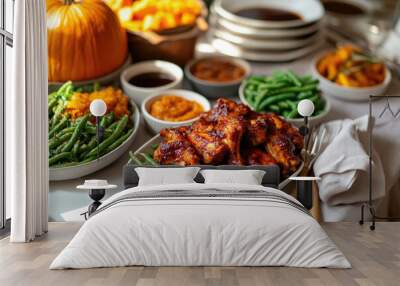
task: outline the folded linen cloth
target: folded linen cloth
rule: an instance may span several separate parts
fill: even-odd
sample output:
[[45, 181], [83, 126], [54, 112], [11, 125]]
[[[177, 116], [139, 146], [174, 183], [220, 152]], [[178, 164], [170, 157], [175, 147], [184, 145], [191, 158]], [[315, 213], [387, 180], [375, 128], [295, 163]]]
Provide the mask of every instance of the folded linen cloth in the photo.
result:
[[[322, 178], [318, 183], [321, 201], [328, 206], [336, 206], [346, 204], [353, 204], [367, 201], [369, 196], [369, 158], [366, 147], [368, 147], [367, 142], [362, 142], [369, 137], [365, 136], [368, 129], [368, 115], [354, 120], [350, 119], [332, 121], [323, 125], [327, 131], [328, 142], [317, 159], [313, 167], [315, 175]], [[373, 199], [377, 199], [385, 196], [385, 177], [380, 159], [376, 152], [373, 152]], [[364, 139], [360, 141], [360, 136]], [[323, 213], [325, 221], [327, 219]], [[321, 209], [324, 210], [326, 206]]]

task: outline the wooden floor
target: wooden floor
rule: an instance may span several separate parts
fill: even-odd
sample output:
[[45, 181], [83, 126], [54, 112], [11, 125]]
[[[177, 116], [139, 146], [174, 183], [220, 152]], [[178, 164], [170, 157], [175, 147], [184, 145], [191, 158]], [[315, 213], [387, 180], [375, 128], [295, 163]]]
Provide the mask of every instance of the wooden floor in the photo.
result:
[[168, 286], [195, 285], [257, 286], [266, 285], [366, 285], [381, 285], [385, 286], [400, 285], [400, 223], [392, 223], [378, 223], [375, 233], [368, 230], [368, 225], [360, 226], [355, 223], [337, 223], [325, 224], [324, 228], [351, 262], [354, 268], [347, 270], [290, 268], [280, 267], [134, 267], [80, 270], [48, 270], [49, 264], [68, 242], [80, 227], [79, 223], [50, 223], [50, 230], [47, 235], [30, 244], [10, 244], [7, 238], [0, 241], [0, 286], [12, 286], [25, 285], [29, 286], [44, 285], [68, 286], [83, 285], [130, 285], [143, 286], [164, 285]]

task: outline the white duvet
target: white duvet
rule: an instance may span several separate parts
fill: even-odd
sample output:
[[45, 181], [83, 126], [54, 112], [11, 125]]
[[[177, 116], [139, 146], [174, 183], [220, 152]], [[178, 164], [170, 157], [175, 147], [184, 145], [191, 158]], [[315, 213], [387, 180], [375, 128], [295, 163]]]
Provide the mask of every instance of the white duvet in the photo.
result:
[[[208, 197], [156, 198], [122, 201], [108, 206], [87, 221], [68, 245], [51, 264], [50, 269], [106, 267], [126, 266], [131, 265], [160, 266], [279, 266], [349, 268], [350, 264], [316, 221], [297, 207], [277, 201], [243, 197], [237, 198], [233, 197], [222, 198]], [[104, 202], [102, 206], [106, 206], [117, 199], [135, 192], [179, 190], [195, 190], [206, 192], [211, 189], [219, 191], [237, 191], [253, 190], [262, 191], [285, 198], [299, 204], [295, 199], [278, 190], [260, 186], [220, 184], [183, 184], [132, 188], [115, 195]]]

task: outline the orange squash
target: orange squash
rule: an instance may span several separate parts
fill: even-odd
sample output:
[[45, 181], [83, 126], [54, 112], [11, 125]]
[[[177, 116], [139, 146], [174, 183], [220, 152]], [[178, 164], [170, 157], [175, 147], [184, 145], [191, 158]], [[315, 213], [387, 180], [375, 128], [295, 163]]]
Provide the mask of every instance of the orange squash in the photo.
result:
[[121, 26], [117, 16], [106, 4], [99, 0], [47, 0], [48, 60], [48, 78], [50, 82], [78, 81], [94, 79], [105, 75], [117, 69], [123, 64], [127, 57], [127, 39], [126, 32]]

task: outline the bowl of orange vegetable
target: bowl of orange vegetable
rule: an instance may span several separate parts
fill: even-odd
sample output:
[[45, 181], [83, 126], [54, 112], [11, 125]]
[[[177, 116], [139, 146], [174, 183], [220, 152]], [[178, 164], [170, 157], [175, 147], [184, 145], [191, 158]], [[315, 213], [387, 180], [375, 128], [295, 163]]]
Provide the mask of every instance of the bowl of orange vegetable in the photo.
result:
[[320, 88], [325, 94], [346, 100], [357, 101], [364, 101], [369, 99], [369, 95], [381, 95], [385, 93], [391, 81], [391, 75], [390, 71], [381, 60], [364, 52], [360, 49], [351, 45], [345, 45], [337, 48], [336, 50], [326, 51], [317, 55], [312, 62], [312, 70], [313, 76], [317, 78], [320, 82]]
[[196, 41], [199, 35], [209, 27], [205, 19], [208, 13], [207, 9], [202, 0], [146, 0], [128, 1], [106, 0], [106, 2], [118, 16], [122, 25], [128, 33], [128, 45], [133, 61], [141, 61], [146, 60], [159, 59], [172, 62], [182, 66], [188, 62], [193, 57]]

